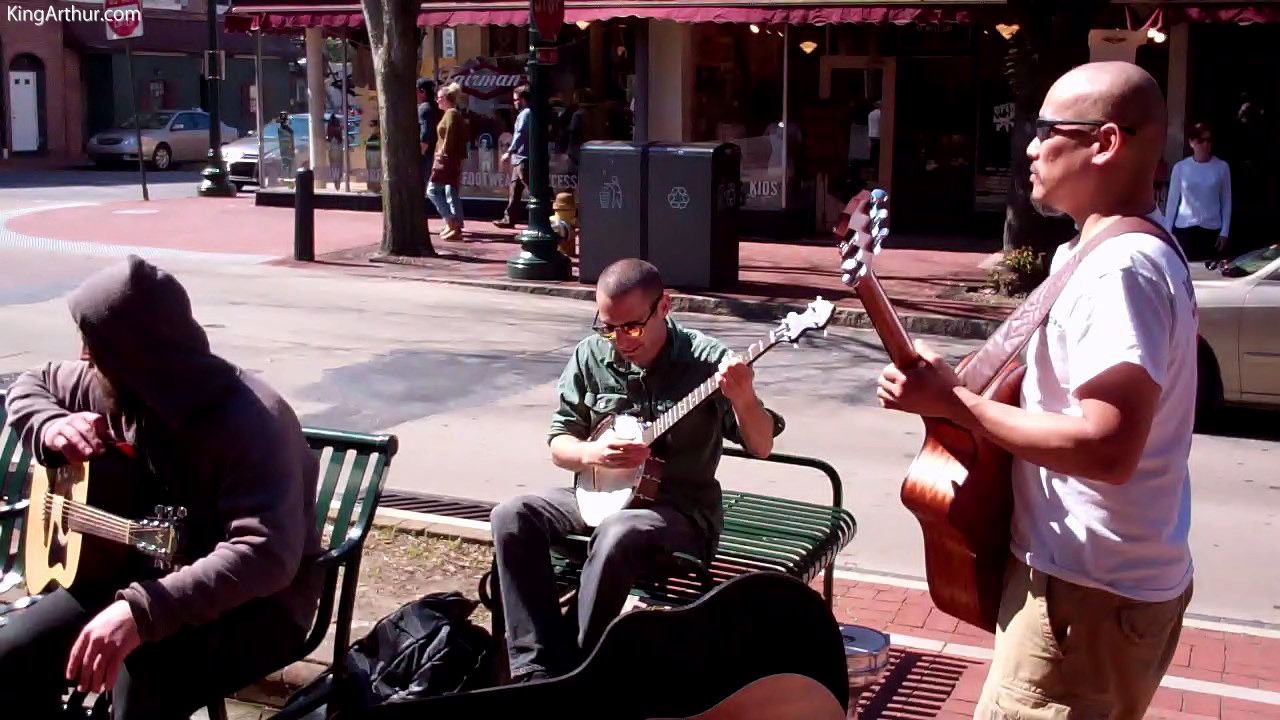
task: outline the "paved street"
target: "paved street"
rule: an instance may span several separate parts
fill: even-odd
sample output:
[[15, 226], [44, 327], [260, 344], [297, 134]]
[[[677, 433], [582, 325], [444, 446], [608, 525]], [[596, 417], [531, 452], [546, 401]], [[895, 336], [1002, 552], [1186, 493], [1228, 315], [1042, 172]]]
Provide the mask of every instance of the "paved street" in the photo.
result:
[[[580, 301], [264, 265], [209, 265], [187, 259], [163, 260], [187, 284], [214, 345], [231, 359], [271, 380], [295, 403], [307, 424], [396, 432], [403, 441], [389, 483], [394, 487], [495, 500], [527, 488], [569, 482], [547, 459], [544, 437], [558, 372], [592, 317], [590, 306]], [[885, 358], [873, 333], [842, 328], [794, 348], [782, 345], [758, 362], [760, 394], [790, 422], [776, 449], [825, 458], [841, 472], [848, 504], [859, 521], [859, 534], [841, 561], [847, 567], [919, 577], [923, 564], [918, 527], [896, 498], [902, 473], [920, 444], [919, 421], [875, 406], [873, 381]], [[1273, 465], [1277, 444], [1274, 440], [1199, 436], [1194, 447], [1195, 537], [1198, 577], [1195, 613], [1280, 624], [1280, 574], [1257, 539], [1273, 536], [1280, 496]], [[7, 280], [0, 294], [0, 375], [17, 372], [50, 357], [72, 356], [78, 349], [63, 297], [81, 278], [110, 258], [5, 250], [0, 255]], [[727, 486], [822, 501], [826, 481], [813, 471], [774, 471], [760, 463], [728, 459], [723, 475]], [[771, 326], [705, 315], [681, 318], [740, 349], [766, 335]], [[958, 358], [976, 343], [939, 340], [948, 357]], [[1249, 415], [1239, 427], [1257, 427], [1275, 419]]]

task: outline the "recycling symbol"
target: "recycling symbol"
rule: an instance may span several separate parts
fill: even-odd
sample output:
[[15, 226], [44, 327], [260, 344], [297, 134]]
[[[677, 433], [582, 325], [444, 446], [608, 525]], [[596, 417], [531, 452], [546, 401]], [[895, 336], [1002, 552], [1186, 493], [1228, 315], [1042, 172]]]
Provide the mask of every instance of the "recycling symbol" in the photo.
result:
[[676, 186], [672, 188], [667, 197], [668, 203], [671, 208], [677, 210], [684, 210], [690, 203], [691, 198], [687, 190], [682, 186]]

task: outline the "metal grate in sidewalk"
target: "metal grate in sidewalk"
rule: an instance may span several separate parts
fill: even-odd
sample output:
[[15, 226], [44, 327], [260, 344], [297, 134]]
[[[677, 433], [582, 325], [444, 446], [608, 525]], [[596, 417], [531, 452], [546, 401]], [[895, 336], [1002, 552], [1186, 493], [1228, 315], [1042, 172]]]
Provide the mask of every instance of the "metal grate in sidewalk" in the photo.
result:
[[424, 513], [456, 518], [487, 522], [495, 503], [412, 491], [388, 489], [383, 493], [380, 506], [404, 511]]

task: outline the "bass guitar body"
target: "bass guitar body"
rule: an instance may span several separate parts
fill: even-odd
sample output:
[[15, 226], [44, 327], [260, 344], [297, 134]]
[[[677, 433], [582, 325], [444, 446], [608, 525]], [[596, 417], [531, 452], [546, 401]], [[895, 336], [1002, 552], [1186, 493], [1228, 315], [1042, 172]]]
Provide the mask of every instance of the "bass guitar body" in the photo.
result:
[[[901, 501], [918, 518], [923, 534], [927, 581], [933, 603], [941, 610], [965, 622], [995, 633], [1004, 583], [1004, 573], [1009, 555], [1010, 526], [1013, 510], [1012, 457], [1006, 450], [948, 421], [937, 418], [924, 418], [925, 436], [922, 448], [909, 468], [901, 490]], [[985, 397], [1005, 404], [1018, 405], [1025, 366], [1015, 363], [1004, 369], [983, 393]], [[959, 365], [961, 373], [971, 355]]]
[[35, 466], [31, 481], [25, 531], [24, 575], [29, 595], [34, 595], [59, 587], [105, 582], [117, 576], [130, 552], [126, 545], [84, 531], [84, 523], [115, 527], [109, 519], [80, 517], [71, 509], [76, 506], [91, 506], [108, 513], [131, 516], [135, 510], [133, 499], [135, 469], [131, 460], [114, 452], [94, 458], [85, 464], [71, 464], [56, 468]]

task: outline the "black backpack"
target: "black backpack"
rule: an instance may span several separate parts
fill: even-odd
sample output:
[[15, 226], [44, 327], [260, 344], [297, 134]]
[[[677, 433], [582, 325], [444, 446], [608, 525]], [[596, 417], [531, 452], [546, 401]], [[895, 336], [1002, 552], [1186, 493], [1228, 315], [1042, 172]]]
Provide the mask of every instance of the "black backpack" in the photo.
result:
[[339, 675], [331, 668], [291, 696], [284, 708], [314, 708], [321, 700], [340, 713], [350, 712], [357, 716], [361, 710], [377, 705], [465, 691], [493, 686], [496, 682], [491, 633], [468, 619], [480, 603], [455, 592], [428, 594], [401, 607], [378, 621], [368, 634], [353, 644], [343, 658]]

